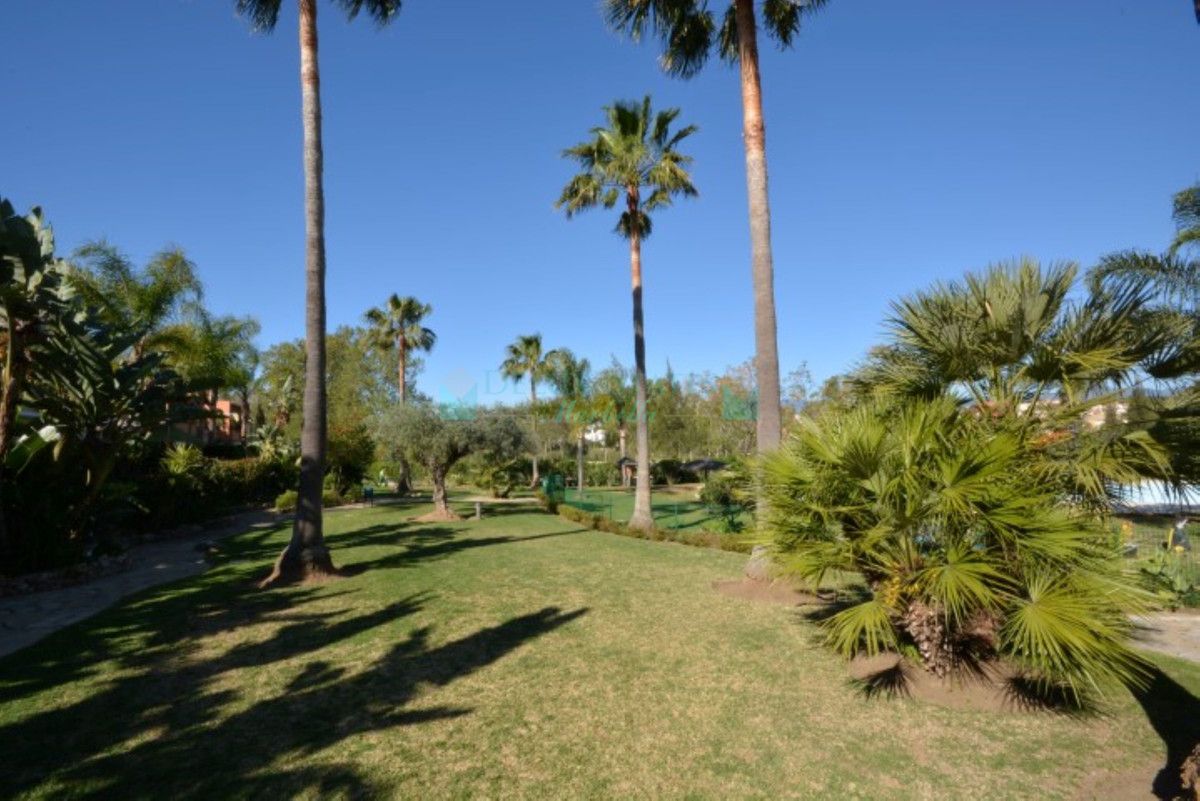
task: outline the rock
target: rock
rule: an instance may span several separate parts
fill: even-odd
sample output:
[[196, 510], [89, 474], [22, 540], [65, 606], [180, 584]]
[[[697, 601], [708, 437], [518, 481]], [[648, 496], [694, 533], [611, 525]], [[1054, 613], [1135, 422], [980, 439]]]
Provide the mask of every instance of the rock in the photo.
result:
[[763, 545], [758, 545], [753, 548], [749, 559], [744, 570], [744, 575], [749, 579], [757, 581], [770, 581], [773, 573], [773, 565], [769, 548]]

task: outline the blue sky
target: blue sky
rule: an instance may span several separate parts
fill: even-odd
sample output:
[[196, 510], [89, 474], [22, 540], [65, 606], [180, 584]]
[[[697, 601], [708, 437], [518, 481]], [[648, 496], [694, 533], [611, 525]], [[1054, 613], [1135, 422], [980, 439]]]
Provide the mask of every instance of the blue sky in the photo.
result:
[[[505, 399], [493, 374], [507, 341], [538, 329], [550, 346], [568, 346], [599, 364], [632, 358], [627, 249], [602, 211], [568, 222], [551, 207], [571, 169], [558, 153], [584, 137], [606, 103], [647, 93], [702, 129], [689, 143], [701, 196], [661, 213], [645, 250], [648, 358], [652, 373], [719, 370], [752, 354], [752, 310], [737, 75], [718, 62], [688, 83], [661, 75], [652, 43], [635, 45], [606, 30], [596, 0], [473, 1], [407, 0], [399, 19], [382, 31], [365, 18], [348, 25], [332, 3], [321, 2], [330, 327], [354, 322], [393, 291], [430, 301], [440, 339], [421, 384], [427, 389], [476, 380], [483, 400]], [[934, 0], [841, 0], [810, 20], [791, 52], [762, 49], [783, 371], [806, 361], [817, 380], [845, 369], [877, 340], [889, 300], [943, 278], [1022, 254], [1091, 264], [1102, 253], [1127, 247], [1162, 248], [1171, 233], [1169, 195], [1200, 178], [1200, 31], [1187, 0], [1012, 0], [1004, 3]], [[264, 345], [303, 333], [303, 237], [299, 102], [294, 2], [270, 37], [253, 33], [234, 13], [232, 0], [48, 0], [6, 4], [0, 35], [5, 121], [0, 127], [0, 192], [20, 206], [44, 205], [64, 253], [90, 238], [106, 237], [140, 261], [168, 242], [183, 246], [200, 267], [214, 310], [259, 317]]]

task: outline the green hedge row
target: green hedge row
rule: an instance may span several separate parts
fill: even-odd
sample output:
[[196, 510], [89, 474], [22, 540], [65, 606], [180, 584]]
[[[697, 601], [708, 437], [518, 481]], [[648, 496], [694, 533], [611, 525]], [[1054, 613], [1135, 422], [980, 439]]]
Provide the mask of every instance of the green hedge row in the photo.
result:
[[603, 515], [593, 514], [565, 504], [558, 504], [555, 509], [561, 517], [593, 529], [615, 534], [654, 541], [669, 541], [696, 547], [712, 548], [730, 552], [749, 553], [753, 545], [742, 536], [735, 534], [727, 534], [705, 531], [683, 531], [655, 528], [645, 531], [631, 528], [622, 522], [611, 520]]

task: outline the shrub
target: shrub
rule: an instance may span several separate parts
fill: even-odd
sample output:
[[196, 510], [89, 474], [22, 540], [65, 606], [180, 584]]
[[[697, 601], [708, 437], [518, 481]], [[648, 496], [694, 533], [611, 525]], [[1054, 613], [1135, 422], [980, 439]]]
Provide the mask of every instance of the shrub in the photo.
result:
[[673, 485], [679, 483], [695, 483], [698, 479], [695, 473], [684, 469], [680, 461], [673, 459], [663, 459], [651, 464], [651, 479], [653, 483]]
[[563, 518], [599, 531], [653, 541], [668, 541], [691, 546], [711, 548], [740, 553], [748, 553], [751, 547], [750, 543], [737, 536], [704, 531], [672, 531], [656, 528], [646, 530], [634, 529], [619, 521], [611, 520], [605, 516], [588, 512], [566, 504], [559, 504], [556, 512]]
[[588, 485], [593, 487], [608, 486], [614, 486], [620, 483], [619, 469], [614, 463], [597, 461], [590, 461], [585, 463], [585, 480]]
[[298, 502], [298, 492], [295, 490], [287, 490], [276, 497], [274, 504], [274, 509], [278, 512], [291, 512], [295, 510]]
[[331, 429], [327, 440], [326, 466], [327, 476], [332, 478], [333, 486], [339, 493], [343, 493], [352, 485], [361, 484], [373, 462], [375, 454], [375, 445], [365, 425], [360, 425], [350, 427]]
[[1043, 477], [1045, 455], [1023, 419], [1010, 422], [965, 412], [953, 398], [940, 398], [889, 406], [870, 403], [805, 422], [790, 443], [764, 459], [764, 483], [776, 553], [785, 567], [817, 585], [830, 571], [857, 570], [868, 586], [867, 597], [826, 620], [827, 643], [846, 656], [890, 650], [916, 654], [927, 669], [940, 675], [971, 661], [1007, 658], [1039, 690], [1070, 695], [1077, 703], [1107, 678], [1136, 684], [1145, 678], [1145, 662], [1129, 648], [1130, 612], [1139, 610], [1141, 593], [1122, 572], [1114, 539], [1096, 517], [1068, 504]]

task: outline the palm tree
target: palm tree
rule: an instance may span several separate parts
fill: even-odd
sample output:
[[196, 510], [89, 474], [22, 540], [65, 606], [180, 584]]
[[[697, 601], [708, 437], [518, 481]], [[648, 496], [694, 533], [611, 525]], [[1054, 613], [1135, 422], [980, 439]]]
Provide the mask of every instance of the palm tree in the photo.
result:
[[1027, 435], [1041, 438], [1036, 462], [1041, 484], [1099, 513], [1108, 510], [1124, 488], [1148, 478], [1164, 478], [1165, 455], [1138, 420], [1117, 420], [1093, 430], [1082, 424], [1083, 416], [1097, 409], [1114, 409], [1140, 369], [1160, 350], [1158, 331], [1148, 330], [1145, 313], [1150, 298], [1142, 281], [1118, 284], [1095, 280], [1074, 300], [1076, 268], [1072, 263], [1044, 267], [1027, 258], [939, 285], [894, 303], [887, 344], [876, 348], [851, 379], [861, 395], [901, 402], [952, 395], [971, 406], [978, 417], [1005, 422]]
[[584, 444], [587, 429], [592, 420], [590, 405], [590, 365], [589, 360], [577, 358], [568, 348], [552, 352], [550, 360], [551, 366], [549, 377], [562, 401], [561, 416], [576, 438], [577, 490], [582, 495], [585, 482]]
[[805, 417], [790, 442], [763, 460], [770, 534], [783, 567], [815, 583], [837, 571], [855, 571], [867, 586], [862, 598], [824, 620], [827, 643], [846, 656], [888, 651], [909, 655], [932, 673], [943, 675], [977, 662], [1006, 659], [1041, 691], [1064, 691], [1081, 703], [1109, 677], [1137, 685], [1147, 677], [1147, 663], [1130, 647], [1131, 613], [1145, 607], [1147, 596], [1120, 562], [1118, 547], [1101, 516], [1073, 503], [1072, 496], [1042, 478], [1044, 435], [1007, 418], [984, 419], [949, 395], [892, 404], [870, 401], [814, 419]]
[[[722, 59], [740, 66], [744, 141], [749, 209], [755, 313], [756, 371], [758, 393], [757, 448], [762, 453], [777, 447], [781, 438], [781, 399], [769, 209], [765, 137], [757, 40], [757, 18], [753, 0], [731, 0], [719, 27], [705, 0], [604, 0], [609, 24], [638, 40], [647, 29], [658, 35], [665, 47], [660, 62], [667, 73], [690, 79], [704, 66], [715, 44]], [[800, 27], [802, 16], [822, 8], [829, 0], [762, 0], [761, 13], [766, 30], [783, 47], [789, 47]]]
[[[316, 0], [298, 0], [300, 65], [305, 186], [306, 273], [306, 353], [299, 491], [292, 537], [265, 584], [298, 578], [310, 573], [332, 574], [334, 567], [323, 537], [322, 496], [326, 439], [325, 270], [323, 160]], [[282, 0], [236, 0], [236, 11], [248, 17], [256, 30], [272, 31], [277, 23]], [[336, 0], [351, 20], [364, 8], [381, 25], [389, 23], [400, 10], [401, 0]]]
[[1173, 256], [1177, 254], [1180, 249], [1187, 245], [1200, 243], [1200, 183], [1178, 192], [1173, 198], [1173, 216], [1177, 229], [1177, 233], [1169, 249], [1169, 254]]
[[372, 308], [365, 313], [364, 317], [369, 326], [372, 344], [384, 352], [394, 348], [397, 354], [397, 382], [399, 402], [403, 405], [407, 400], [407, 384], [406, 371], [408, 354], [413, 351], [429, 352], [436, 343], [436, 333], [422, 324], [424, 318], [433, 312], [431, 305], [422, 303], [413, 297], [400, 297], [393, 293], [383, 308]]
[[107, 242], [98, 241], [85, 244], [74, 253], [69, 280], [88, 305], [96, 309], [105, 323], [119, 327], [134, 325], [142, 328], [148, 333], [135, 343], [132, 349], [135, 358], [156, 347], [169, 347], [172, 343], [168, 329], [189, 313], [198, 311], [203, 298], [203, 288], [194, 264], [180, 248], [170, 248], [160, 251], [139, 271], [127, 257]]
[[540, 446], [537, 437], [537, 386], [547, 375], [550, 369], [550, 360], [556, 351], [544, 351], [540, 332], [529, 335], [521, 335], [506, 347], [506, 357], [500, 368], [503, 375], [516, 383], [528, 376], [530, 384], [531, 417], [532, 429], [532, 473], [531, 486], [536, 486], [539, 480], [538, 451]]
[[637, 482], [634, 509], [628, 525], [645, 530], [653, 526], [650, 499], [649, 445], [642, 286], [641, 241], [652, 232], [649, 212], [668, 207], [677, 195], [694, 196], [698, 194], [686, 169], [693, 159], [676, 151], [677, 146], [698, 129], [690, 125], [673, 132], [670, 128], [680, 112], [676, 108], [653, 114], [649, 95], [640, 103], [617, 102], [605, 108], [607, 126], [592, 129], [593, 138], [565, 151], [563, 156], [577, 161], [583, 169], [565, 187], [556, 205], [570, 218], [578, 212], [599, 206], [611, 210], [624, 195], [625, 206], [615, 231], [629, 240], [632, 284], [637, 432]]
[[[593, 390], [597, 401], [604, 406], [604, 419], [613, 421], [617, 425], [619, 454], [622, 461], [627, 457], [628, 423], [632, 417], [635, 405], [633, 389], [628, 380], [628, 371], [614, 357], [612, 365], [599, 373], [593, 382]], [[621, 473], [622, 486], [628, 486], [628, 471], [622, 466]]]

